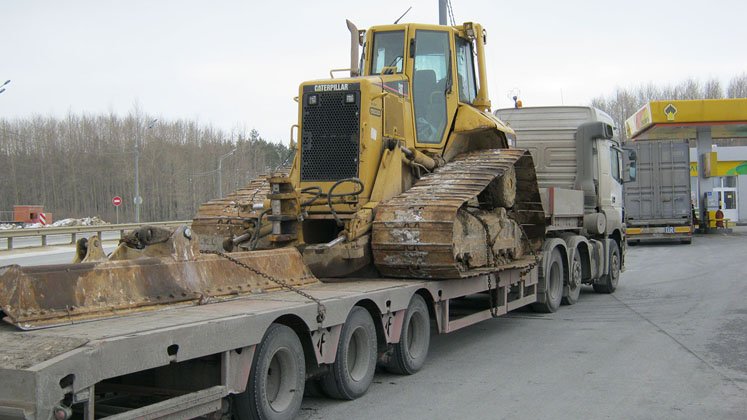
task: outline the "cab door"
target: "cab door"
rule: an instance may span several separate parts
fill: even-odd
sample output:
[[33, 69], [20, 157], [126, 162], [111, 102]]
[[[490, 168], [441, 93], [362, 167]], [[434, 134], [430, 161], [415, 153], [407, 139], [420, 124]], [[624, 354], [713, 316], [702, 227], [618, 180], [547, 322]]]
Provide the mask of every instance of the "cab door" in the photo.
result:
[[598, 157], [599, 173], [598, 184], [600, 200], [601, 207], [612, 207], [622, 216], [623, 202], [622, 163], [622, 154], [620, 149], [609, 142], [603, 140], [596, 143]]
[[444, 144], [456, 112], [457, 100], [454, 86], [453, 43], [451, 32], [441, 30], [417, 29], [411, 44], [410, 53], [413, 60], [412, 85], [412, 95], [417, 146], [423, 148], [441, 148]]

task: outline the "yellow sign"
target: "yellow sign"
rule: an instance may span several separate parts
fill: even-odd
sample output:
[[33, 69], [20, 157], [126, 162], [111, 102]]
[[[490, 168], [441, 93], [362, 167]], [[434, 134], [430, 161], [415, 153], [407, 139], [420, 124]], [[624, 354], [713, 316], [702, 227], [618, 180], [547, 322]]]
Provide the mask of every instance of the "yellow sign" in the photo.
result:
[[710, 127], [712, 138], [747, 138], [747, 98], [682, 100], [650, 101], [625, 121], [625, 128], [629, 138], [636, 140], [680, 139], [692, 139], [697, 137], [697, 127]]
[[651, 111], [650, 104], [647, 104], [640, 109], [631, 117], [626, 120], [625, 125], [626, 131], [628, 138], [632, 138], [633, 134], [642, 131], [644, 127], [649, 126], [652, 122]]
[[[747, 175], [747, 161], [717, 161], [714, 167], [712, 162], [710, 176], [726, 176]], [[698, 177], [698, 162], [690, 162], [690, 168], [689, 172], [691, 177]]]

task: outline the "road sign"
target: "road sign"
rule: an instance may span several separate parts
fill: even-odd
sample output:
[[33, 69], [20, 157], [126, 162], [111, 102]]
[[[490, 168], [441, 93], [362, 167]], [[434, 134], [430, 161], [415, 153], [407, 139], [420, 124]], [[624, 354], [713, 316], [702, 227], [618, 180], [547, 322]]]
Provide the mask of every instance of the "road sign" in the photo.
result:
[[40, 224], [43, 226], [45, 226], [47, 225], [47, 221], [45, 213], [39, 213], [38, 219]]
[[120, 196], [116, 196], [112, 198], [112, 203], [115, 207], [119, 207], [122, 203], [122, 199]]
[[141, 205], [143, 202], [143, 200], [141, 196], [138, 196], [134, 198], [134, 204], [139, 205]]

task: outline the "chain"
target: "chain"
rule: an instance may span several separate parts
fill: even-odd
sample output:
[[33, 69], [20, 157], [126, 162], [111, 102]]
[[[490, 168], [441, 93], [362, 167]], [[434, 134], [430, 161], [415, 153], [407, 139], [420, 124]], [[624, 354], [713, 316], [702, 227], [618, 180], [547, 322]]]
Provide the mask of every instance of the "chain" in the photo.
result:
[[210, 254], [217, 255], [226, 259], [241, 267], [242, 267], [254, 273], [259, 276], [264, 278], [304, 297], [316, 303], [317, 307], [317, 314], [316, 321], [320, 324], [325, 320], [326, 314], [326, 307], [319, 299], [288, 283], [284, 280], [272, 276], [256, 269], [220, 251], [208, 250], [201, 250], [200, 252], [204, 254]]
[[539, 257], [533, 249], [531, 241], [528, 236], [525, 230], [523, 224], [517, 223], [520, 229], [522, 234], [527, 241], [529, 249], [530, 254], [534, 257], [534, 262], [529, 265], [526, 269], [520, 272], [520, 276], [522, 277], [532, 271], [539, 263]]

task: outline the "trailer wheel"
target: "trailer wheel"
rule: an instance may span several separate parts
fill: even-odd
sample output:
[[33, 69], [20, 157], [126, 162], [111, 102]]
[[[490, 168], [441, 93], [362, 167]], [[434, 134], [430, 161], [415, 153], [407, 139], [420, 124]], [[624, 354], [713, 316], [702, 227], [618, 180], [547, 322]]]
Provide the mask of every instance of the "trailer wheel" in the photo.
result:
[[240, 420], [268, 419], [272, 420], [289, 419], [295, 418], [299, 412], [303, 397], [305, 382], [305, 364], [303, 348], [297, 335], [291, 328], [280, 324], [272, 324], [268, 329], [254, 356], [251, 371], [246, 390], [242, 393], [234, 396], [234, 415]]
[[368, 311], [362, 307], [356, 306], [351, 311], [342, 329], [337, 351], [336, 359], [328, 373], [319, 380], [324, 392], [332, 398], [352, 400], [364, 395], [372, 382], [375, 370], [377, 357], [377, 338], [374, 323]]
[[534, 311], [545, 313], [551, 313], [557, 311], [561, 303], [563, 291], [563, 269], [562, 258], [559, 250], [555, 249], [551, 252], [543, 278], [541, 278], [538, 286], [544, 298], [542, 302], [537, 302], [531, 305]]
[[412, 298], [405, 313], [401, 335], [399, 342], [392, 345], [391, 353], [385, 365], [386, 368], [389, 372], [402, 375], [410, 375], [415, 373], [421, 369], [424, 364], [428, 354], [430, 339], [430, 319], [427, 305], [422, 296], [415, 294]]
[[612, 294], [616, 289], [618, 284], [620, 273], [620, 254], [618, 245], [615, 241], [611, 241], [609, 256], [609, 272], [600, 278], [598, 283], [593, 283], [593, 288], [596, 293]]
[[565, 290], [567, 287], [567, 293], [564, 293], [562, 303], [569, 305], [575, 304], [579, 299], [583, 276], [583, 271], [581, 257], [579, 251], [576, 250], [570, 265], [568, 285], [563, 286]]

